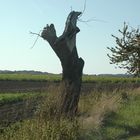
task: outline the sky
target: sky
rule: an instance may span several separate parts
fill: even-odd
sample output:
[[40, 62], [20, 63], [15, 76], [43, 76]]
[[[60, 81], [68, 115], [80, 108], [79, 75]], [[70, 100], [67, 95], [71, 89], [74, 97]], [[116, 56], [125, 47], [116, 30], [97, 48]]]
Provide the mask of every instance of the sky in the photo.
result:
[[[48, 24], [54, 23], [58, 37], [61, 35], [64, 29], [66, 19], [71, 10], [79, 11], [83, 11], [84, 7], [85, 0], [0, 0], [0, 70], [31, 70], [47, 72], [52, 73], [62, 73], [61, 63], [47, 42], [40, 37], [35, 45], [31, 50], [31, 48], [37, 36], [30, 34], [30, 31], [38, 33]], [[119, 36], [118, 29], [122, 29], [124, 21], [131, 27], [137, 28], [140, 24], [140, 0], [86, 0], [86, 6], [85, 11], [80, 19], [85, 21], [91, 19], [93, 20], [89, 22], [84, 22], [78, 21], [77, 25], [80, 29], [80, 31], [77, 35], [77, 43], [76, 41], [79, 56], [85, 60], [85, 64], [83, 72], [86, 74], [115, 74], [126, 73], [126, 70], [121, 69], [117, 68], [113, 65], [109, 64], [109, 59], [106, 54], [111, 52], [106, 47], [115, 47], [115, 40], [111, 36], [111, 34]]]

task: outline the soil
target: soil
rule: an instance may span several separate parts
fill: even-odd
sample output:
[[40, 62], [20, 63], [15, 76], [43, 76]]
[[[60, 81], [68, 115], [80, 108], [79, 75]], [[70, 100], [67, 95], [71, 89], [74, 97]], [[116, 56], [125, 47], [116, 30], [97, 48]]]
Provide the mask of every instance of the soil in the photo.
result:
[[[0, 81], [0, 93], [12, 93], [30, 92], [39, 92], [48, 91], [49, 87], [55, 86], [59, 86], [59, 82], [55, 82], [39, 81], [8, 81], [4, 80], [6, 81]], [[95, 83], [90, 82], [90, 83], [87, 82], [82, 84], [81, 92], [86, 94], [93, 91], [94, 92], [95, 92], [112, 91], [118, 89], [116, 90], [125, 89], [131, 89], [140, 87], [140, 83], [109, 83]]]

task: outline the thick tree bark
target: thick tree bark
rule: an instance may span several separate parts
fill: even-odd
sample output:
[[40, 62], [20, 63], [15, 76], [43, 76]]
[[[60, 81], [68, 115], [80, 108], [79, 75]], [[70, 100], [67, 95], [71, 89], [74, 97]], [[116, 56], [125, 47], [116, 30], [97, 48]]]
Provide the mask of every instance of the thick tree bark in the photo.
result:
[[55, 28], [53, 24], [49, 25], [51, 26], [48, 25], [44, 28], [41, 35], [43, 39], [45, 39], [50, 45], [56, 54], [59, 58], [60, 59], [63, 71], [62, 74], [62, 81], [64, 85], [61, 113], [63, 113], [66, 115], [74, 116], [76, 114], [77, 110], [80, 93], [82, 78], [82, 73], [84, 65], [84, 60], [78, 56], [76, 45], [76, 34], [81, 30], [76, 26], [78, 17], [81, 13], [82, 12], [78, 12], [72, 11], [68, 16], [63, 34], [59, 37], [57, 37]]

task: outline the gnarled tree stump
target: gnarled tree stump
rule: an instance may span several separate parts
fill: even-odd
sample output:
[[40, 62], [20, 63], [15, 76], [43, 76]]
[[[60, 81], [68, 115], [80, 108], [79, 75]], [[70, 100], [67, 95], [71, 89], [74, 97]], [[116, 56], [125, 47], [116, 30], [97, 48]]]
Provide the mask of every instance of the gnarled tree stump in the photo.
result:
[[68, 16], [66, 22], [65, 28], [63, 34], [59, 37], [57, 37], [55, 28], [53, 24], [45, 26], [43, 30], [41, 36], [44, 39], [48, 42], [58, 57], [60, 59], [63, 71], [62, 74], [62, 81], [64, 85], [63, 96], [62, 104], [61, 113], [65, 113], [63, 114], [73, 116], [76, 114], [77, 110], [80, 93], [82, 78], [82, 73], [84, 65], [84, 60], [78, 56], [76, 45], [76, 34], [81, 30], [76, 26], [78, 17], [81, 13], [82, 12], [78, 12], [72, 11]]

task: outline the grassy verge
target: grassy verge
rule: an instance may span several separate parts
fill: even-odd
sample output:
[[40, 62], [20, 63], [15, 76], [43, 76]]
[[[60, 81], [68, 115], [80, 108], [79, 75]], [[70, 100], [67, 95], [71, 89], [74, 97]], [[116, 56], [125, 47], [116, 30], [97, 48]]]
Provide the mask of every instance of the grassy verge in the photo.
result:
[[78, 133], [77, 132], [77, 122], [75, 121], [72, 122], [67, 119], [62, 119], [58, 121], [50, 120], [41, 121], [34, 119], [36, 120], [28, 120], [21, 123], [20, 124], [18, 123], [5, 130], [5, 132], [1, 134], [1, 140], [37, 140], [77, 140]]
[[85, 96], [81, 96], [79, 104], [78, 116], [72, 120], [70, 120], [62, 116], [61, 117], [58, 115], [60, 102], [58, 94], [55, 93], [59, 90], [55, 89], [54, 93], [52, 93], [45, 98], [43, 102], [39, 105], [35, 115], [35, 119], [26, 120], [22, 122], [17, 123], [5, 129], [0, 135], [1, 140], [23, 140], [25, 139], [30, 140], [34, 139], [35, 140], [90, 140], [140, 140], [140, 117], [139, 119], [140, 113], [140, 89], [132, 91], [122, 91], [118, 92], [116, 91], [109, 93], [105, 92], [101, 93], [92, 93]]
[[102, 128], [104, 137], [108, 140], [121, 140], [125, 139], [130, 140], [136, 140], [140, 139], [140, 104], [140, 95], [137, 91], [131, 93], [127, 96], [129, 97], [121, 103], [121, 107], [115, 112], [109, 114], [105, 120], [104, 128], [103, 129]]
[[0, 140], [34, 140], [77, 140], [79, 134], [78, 129], [79, 131], [79, 124], [76, 118], [75, 118], [72, 120], [69, 119], [62, 116], [61, 117], [57, 114], [59, 110], [59, 96], [55, 95], [57, 94], [53, 95], [52, 92], [49, 96], [48, 94], [46, 99], [45, 97], [43, 102], [43, 99], [42, 102], [38, 107], [35, 113], [35, 117], [32, 119], [25, 120], [21, 122], [17, 122], [17, 123], [3, 130], [3, 131], [0, 135]]

